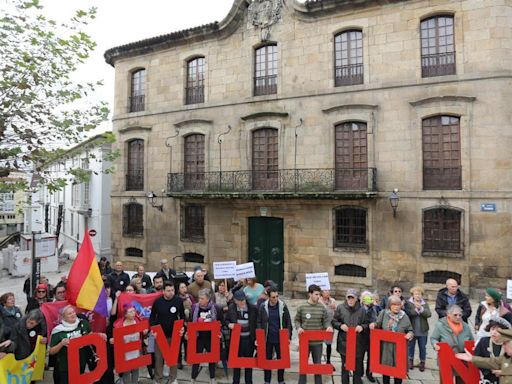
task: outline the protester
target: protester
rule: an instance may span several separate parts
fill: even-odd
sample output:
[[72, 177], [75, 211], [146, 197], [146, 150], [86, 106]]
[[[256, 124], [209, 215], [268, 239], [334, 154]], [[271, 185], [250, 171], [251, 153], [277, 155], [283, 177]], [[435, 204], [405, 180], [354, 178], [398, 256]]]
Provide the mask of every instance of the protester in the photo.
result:
[[1, 316], [0, 318], [0, 360], [5, 357], [6, 353], [13, 353], [14, 351], [14, 345], [11, 340], [5, 337], [4, 334], [4, 326]]
[[16, 360], [21, 360], [27, 358], [35, 349], [38, 336], [42, 337], [41, 341], [42, 345], [47, 343], [47, 332], [46, 323], [42, 312], [38, 309], [34, 309], [21, 319], [21, 323], [20, 321], [13, 330], [11, 336], [11, 340], [14, 345], [14, 352]]
[[131, 279], [130, 284], [132, 286], [135, 288], [135, 293], [140, 294], [144, 294], [146, 293], [146, 289], [143, 288], [141, 279], [139, 277], [135, 277]]
[[53, 301], [65, 301], [66, 299], [66, 286], [64, 285], [57, 285], [55, 289], [54, 297]]
[[[234, 293], [234, 302], [229, 305], [227, 320], [229, 324], [228, 327], [232, 330], [237, 323], [241, 326], [241, 334], [239, 344], [239, 357], [253, 357], [256, 337], [257, 315], [257, 311], [256, 307], [248, 303], [245, 294], [242, 290], [239, 290]], [[241, 368], [233, 368], [233, 384], [240, 384]], [[252, 384], [252, 368], [245, 368], [244, 374], [245, 378], [245, 384]]]
[[45, 284], [37, 284], [35, 292], [35, 296], [28, 299], [28, 302], [25, 311], [26, 314], [30, 312], [31, 310], [39, 308], [41, 304], [45, 303], [50, 301], [49, 297], [48, 286]]
[[101, 257], [98, 263], [99, 271], [100, 269], [100, 274], [103, 276], [108, 276], [112, 273], [112, 269], [108, 260], [107, 262], [107, 258], [103, 256], [104, 257]]
[[[21, 311], [15, 304], [15, 298], [14, 293], [8, 292], [0, 296], [0, 319], [3, 324], [3, 335], [6, 337], [4, 338], [9, 340], [12, 329], [21, 321], [22, 315]], [[0, 337], [2, 336], [0, 333]]]
[[169, 268], [167, 259], [163, 259], [160, 261], [161, 267], [160, 271], [157, 274], [164, 277], [164, 281], [171, 281], [176, 274], [176, 270]]
[[[330, 324], [327, 312], [325, 308], [319, 301], [321, 294], [321, 288], [317, 285], [313, 284], [308, 287], [308, 293], [309, 297], [307, 302], [298, 307], [294, 321], [299, 337], [305, 330], [325, 330], [332, 332], [333, 330]], [[310, 341], [308, 347], [309, 351], [307, 355], [312, 354], [313, 363], [318, 364], [321, 362], [322, 348], [322, 341]], [[300, 375], [299, 380], [299, 384], [306, 384], [307, 380], [307, 375]], [[322, 384], [322, 376], [315, 374], [315, 384]]]
[[256, 278], [249, 278], [246, 280], [246, 284], [243, 290], [247, 299], [247, 302], [252, 305], [256, 305], [261, 294], [264, 293], [264, 287], [262, 284], [258, 283]]
[[485, 300], [480, 303], [477, 309], [475, 320], [475, 331], [478, 331], [475, 338], [476, 344], [483, 337], [487, 337], [490, 335], [486, 330], [488, 324], [491, 318], [502, 317], [508, 321], [512, 321], [512, 314], [501, 305], [502, 295], [500, 292], [493, 288], [487, 288], [486, 291]]
[[145, 294], [152, 285], [151, 277], [147, 274], [145, 273], [145, 269], [143, 265], [139, 265], [137, 268], [137, 273], [132, 276], [132, 280], [135, 278], [139, 278], [141, 282], [141, 287], [144, 291]]
[[191, 313], [192, 307], [196, 302], [196, 301], [188, 292], [187, 283], [183, 282], [180, 282], [178, 286], [178, 296], [183, 302], [185, 317], [187, 320], [191, 318]]
[[119, 261], [114, 264], [114, 271], [111, 272], [109, 276], [109, 281], [111, 285], [112, 289], [114, 293], [118, 291], [124, 292], [126, 288], [130, 283], [130, 279], [128, 274], [123, 271], [123, 263]]
[[[56, 367], [58, 371], [59, 381], [62, 384], [68, 384], [68, 366], [67, 351], [70, 340], [87, 334], [91, 332], [90, 326], [87, 320], [78, 318], [73, 306], [69, 305], [61, 309], [62, 322], [52, 330], [49, 354], [57, 356]], [[80, 373], [84, 373], [87, 363], [87, 358], [92, 352], [92, 347], [80, 349], [79, 353], [80, 367]], [[106, 334], [100, 334], [100, 335], [106, 340]]]
[[[329, 319], [329, 323], [331, 323], [337, 306], [336, 300], [330, 296], [330, 290], [323, 290], [319, 301], [326, 309]], [[327, 340], [323, 342], [325, 342], [326, 346], [326, 363], [330, 365], [331, 360], [332, 348], [332, 340]]]
[[402, 309], [404, 309], [405, 303], [405, 299], [403, 296], [403, 290], [401, 286], [397, 285], [393, 285], [390, 290], [389, 289], [388, 295], [383, 297], [381, 302], [380, 305], [382, 309], [388, 308], [387, 301], [390, 296], [399, 296], [402, 301]]
[[468, 298], [459, 288], [458, 282], [454, 279], [448, 279], [446, 282], [446, 287], [438, 291], [436, 301], [435, 310], [438, 315], [440, 319], [445, 317], [447, 313], [447, 309], [449, 305], [457, 304], [462, 310], [462, 321], [467, 322], [472, 312], [471, 306]]
[[500, 335], [498, 339], [502, 346], [504, 353], [497, 356], [486, 357], [474, 356], [467, 350], [463, 353], [456, 354], [456, 357], [461, 360], [472, 363], [479, 368], [495, 371], [499, 373], [499, 384], [512, 384], [512, 329], [497, 329]]
[[411, 371], [414, 367], [414, 356], [416, 341], [418, 345], [420, 360], [419, 369], [422, 373], [425, 369], [426, 353], [426, 349], [429, 327], [428, 320], [431, 316], [431, 311], [429, 305], [423, 297], [424, 291], [422, 287], [417, 286], [410, 289], [411, 296], [407, 301], [405, 307], [405, 311], [409, 318], [413, 327], [414, 338], [408, 343], [408, 366]]
[[[379, 313], [376, 323], [370, 324], [370, 329], [376, 328], [405, 334], [405, 338], [409, 341], [414, 337], [410, 320], [407, 315], [402, 309], [403, 301], [399, 296], [393, 295], [387, 297], [387, 308]], [[381, 347], [381, 364], [392, 366], [396, 366], [396, 344], [389, 342], [382, 342]], [[383, 375], [383, 384], [390, 384], [390, 376]], [[397, 384], [402, 383], [402, 379], [394, 377], [394, 383]]]
[[[369, 291], [364, 291], [361, 295], [361, 303], [366, 313], [366, 317], [369, 324], [375, 322], [377, 318], [378, 314], [374, 300], [373, 294]], [[366, 346], [365, 351], [363, 355], [363, 361], [365, 353], [367, 355], [367, 359], [366, 370], [365, 374], [368, 380], [373, 383], [377, 381], [375, 379], [370, 369], [370, 332], [369, 328], [364, 328], [361, 334], [362, 344]], [[377, 296], [377, 303], [380, 302]]]
[[[276, 287], [268, 287], [267, 292], [269, 298], [259, 307], [257, 321], [257, 328], [265, 330], [266, 350], [266, 359], [271, 360], [275, 351], [277, 359], [281, 359], [280, 330], [283, 329], [288, 330], [289, 338], [291, 340], [293, 328], [289, 310], [285, 302], [279, 299], [279, 294]], [[270, 384], [272, 373], [270, 370], [264, 370], [264, 384]], [[279, 369], [277, 373], [278, 379], [278, 383], [284, 384], [284, 369]]]
[[227, 312], [228, 308], [228, 304], [232, 301], [233, 295], [229, 290], [226, 284], [225, 280], [220, 280], [216, 285], [215, 299], [216, 305], [220, 308], [222, 312]]
[[205, 275], [203, 271], [199, 270], [195, 272], [194, 277], [194, 282], [193, 282], [187, 287], [188, 292], [194, 299], [196, 302], [198, 299], [198, 294], [201, 289], [210, 289], [211, 291], [212, 287], [211, 282], [207, 281], [204, 279]]
[[376, 291], [375, 291], [372, 296], [373, 300], [373, 306], [375, 310], [377, 315], [379, 314], [382, 309], [385, 309], [381, 306], [381, 302], [379, 293]]
[[[45, 276], [41, 275], [39, 279], [39, 284], [45, 284], [47, 287], [48, 299], [53, 299], [53, 295], [55, 288], [54, 286], [49, 283], [49, 279]], [[51, 301], [53, 300], [49, 300], [47, 301]]]
[[147, 293], [151, 293], [162, 292], [163, 290], [164, 282], [164, 278], [162, 275], [158, 275], [158, 274], [153, 277], [153, 286], [150, 287], [147, 291]]
[[[466, 341], [475, 339], [474, 338], [469, 325], [463, 321], [463, 309], [456, 304], [450, 304], [446, 310], [447, 316], [440, 319], [435, 326], [431, 336], [431, 343], [435, 350], [439, 352], [440, 346], [437, 344], [441, 342], [448, 343], [455, 353], [462, 353], [465, 349], [464, 345]], [[464, 384], [458, 375], [456, 378], [456, 383]]]
[[[156, 299], [152, 307], [150, 318], [150, 322], [151, 326], [157, 325], [161, 325], [168, 343], [170, 342], [174, 326], [175, 321], [180, 320], [184, 320], [185, 316], [182, 300], [179, 297], [175, 296], [175, 289], [173, 283], [167, 280], [164, 284], [163, 296]], [[157, 343], [155, 343], [155, 359], [154, 380], [156, 384], [163, 383], [163, 370], [164, 362], [162, 353], [159, 348]], [[177, 366], [169, 367], [169, 382], [172, 384], [178, 384], [177, 377]], [[180, 330], [180, 334], [183, 335], [184, 329]]]
[[350, 328], [355, 328], [356, 334], [356, 345], [355, 370], [353, 373], [353, 384], [362, 384], [362, 377], [364, 373], [364, 367], [363, 362], [364, 354], [367, 348], [363, 334], [364, 329], [369, 329], [369, 323], [365, 308], [363, 308], [358, 300], [358, 292], [354, 289], [347, 289], [346, 298], [345, 302], [337, 306], [332, 321], [333, 328], [339, 331], [337, 339], [337, 350], [341, 356], [342, 363], [341, 367], [342, 371], [342, 384], [350, 384], [349, 372], [346, 368], [347, 353], [346, 349], [347, 345], [347, 333]]
[[[489, 358], [490, 357], [499, 357], [503, 355], [505, 351], [502, 347], [503, 343], [500, 338], [499, 329], [511, 329], [511, 324], [506, 320], [499, 317], [491, 318], [485, 330], [489, 332], [490, 336], [482, 337], [476, 345], [473, 354], [477, 356]], [[486, 384], [495, 384], [499, 383], [499, 378], [491, 371], [487, 369], [481, 369], [481, 372]]]
[[[124, 319], [118, 319], [114, 324], [114, 328], [119, 328], [136, 324], [140, 321], [137, 317], [136, 308], [130, 303], [128, 303], [123, 306], [124, 314]], [[139, 370], [140, 369], [136, 368], [123, 373], [122, 378], [123, 384], [138, 384]], [[123, 339], [124, 343], [139, 342], [147, 332], [146, 329], [143, 333], [135, 332], [124, 336]], [[142, 355], [140, 350], [134, 350], [125, 353], [125, 360], [127, 361], [135, 359]], [[109, 343], [114, 344], [114, 338], [111, 338]]]
[[196, 265], [193, 270], [192, 279], [192, 283], [195, 279], [195, 276], [196, 272], [201, 271], [203, 272], [204, 276], [204, 280], [211, 282], [211, 278], [209, 277], [207, 269], [203, 267], [200, 265]]
[[[209, 289], [201, 289], [198, 294], [198, 302], [192, 306], [191, 322], [208, 322], [217, 321], [217, 310], [215, 305], [211, 298], [211, 293]], [[196, 333], [196, 351], [201, 354], [203, 351], [210, 352], [211, 350], [211, 341], [210, 332], [204, 331]], [[215, 384], [216, 362], [208, 363], [210, 382], [210, 384]], [[192, 369], [191, 378], [193, 384], [196, 383], [197, 376], [199, 375], [199, 364], [193, 364]], [[189, 342], [194, 342], [194, 340], [189, 340]]]

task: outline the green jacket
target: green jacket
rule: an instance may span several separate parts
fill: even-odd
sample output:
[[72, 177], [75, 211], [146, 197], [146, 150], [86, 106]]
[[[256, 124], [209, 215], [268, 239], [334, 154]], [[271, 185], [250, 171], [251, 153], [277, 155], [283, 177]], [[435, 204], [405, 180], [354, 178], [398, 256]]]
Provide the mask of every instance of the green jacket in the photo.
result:
[[[396, 350], [396, 344], [389, 342], [382, 342], [381, 347], [381, 364], [392, 366], [396, 366], [397, 364], [396, 357], [397, 359], [395, 348]], [[381, 329], [391, 331], [392, 326], [393, 322], [391, 320], [388, 310], [382, 310], [379, 314], [376, 321], [375, 325], [377, 329]], [[410, 321], [406, 313], [402, 312], [400, 315], [400, 319], [397, 324], [397, 328], [395, 332], [401, 333], [405, 334], [412, 333], [412, 326]]]
[[431, 343], [433, 347], [439, 342], [443, 342], [448, 343], [455, 353], [460, 353], [464, 352], [464, 342], [467, 340], [474, 340], [473, 335], [467, 323], [462, 322], [463, 326], [463, 330], [457, 335], [454, 334], [449, 325], [446, 317], [441, 319], [437, 322], [431, 335]]
[[404, 309], [410, 320], [414, 329], [416, 318], [420, 318], [420, 324], [421, 332], [428, 333], [429, 329], [428, 318], [432, 317], [431, 316], [431, 311], [429, 306], [426, 301], [423, 305], [423, 311], [420, 313], [417, 312], [413, 303], [407, 300]]
[[491, 370], [501, 370], [501, 374], [499, 380], [499, 384], [512, 384], [512, 359], [505, 355], [497, 357], [492, 357], [488, 358], [473, 356], [472, 358], [472, 362], [475, 366], [479, 368], [483, 368]]

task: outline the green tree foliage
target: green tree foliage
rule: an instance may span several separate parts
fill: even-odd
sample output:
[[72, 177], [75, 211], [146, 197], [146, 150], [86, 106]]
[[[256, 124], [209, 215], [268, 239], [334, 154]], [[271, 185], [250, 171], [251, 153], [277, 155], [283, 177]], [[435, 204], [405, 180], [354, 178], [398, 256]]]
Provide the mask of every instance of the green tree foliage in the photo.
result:
[[[38, 173], [45, 165], [58, 159], [66, 153], [65, 148], [84, 139], [84, 134], [107, 119], [109, 110], [105, 102], [90, 103], [86, 100], [102, 82], [81, 84], [72, 80], [72, 75], [81, 63], [85, 62], [96, 45], [89, 35], [83, 31], [90, 21], [95, 18], [96, 8], [85, 11], [79, 11], [66, 23], [58, 23], [44, 16], [39, 0], [11, 0], [9, 8], [0, 15], [0, 183], [10, 172], [35, 168]], [[50, 174], [41, 173], [41, 182], [58, 189], [60, 181], [54, 184]]]

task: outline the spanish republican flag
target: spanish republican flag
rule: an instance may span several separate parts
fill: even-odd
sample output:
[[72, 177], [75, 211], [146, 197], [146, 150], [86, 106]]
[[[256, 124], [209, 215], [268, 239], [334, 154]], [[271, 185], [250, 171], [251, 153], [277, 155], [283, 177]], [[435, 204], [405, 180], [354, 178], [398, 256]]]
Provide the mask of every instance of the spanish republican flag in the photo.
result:
[[108, 316], [106, 299], [106, 293], [92, 244], [89, 235], [88, 230], [86, 227], [83, 241], [76, 258], [70, 270], [66, 286], [67, 293], [66, 297], [69, 303], [83, 309], [92, 310], [106, 317]]

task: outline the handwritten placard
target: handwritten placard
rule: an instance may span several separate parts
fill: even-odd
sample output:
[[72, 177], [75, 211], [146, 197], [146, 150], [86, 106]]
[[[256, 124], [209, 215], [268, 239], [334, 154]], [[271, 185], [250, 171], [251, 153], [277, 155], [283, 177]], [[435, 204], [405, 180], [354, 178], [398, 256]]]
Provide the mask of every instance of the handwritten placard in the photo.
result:
[[506, 293], [507, 299], [512, 299], [512, 280], [507, 280], [507, 295]]
[[224, 262], [214, 262], [213, 264], [213, 268], [214, 278], [217, 279], [222, 279], [235, 278], [237, 273], [236, 268], [236, 261], [226, 261]]
[[319, 285], [321, 289], [326, 290], [330, 290], [330, 286], [329, 275], [326, 271], [321, 273], [310, 273], [306, 274], [306, 291], [310, 285], [313, 284]]
[[236, 265], [236, 280], [238, 280], [248, 278], [253, 278], [256, 276], [255, 273], [254, 265], [253, 261], [248, 263], [240, 264], [241, 265]]

